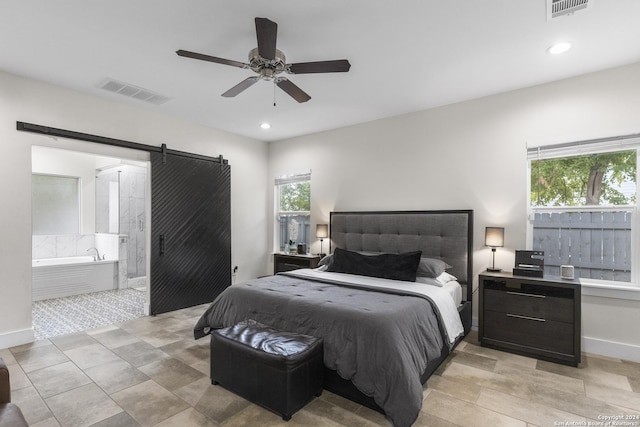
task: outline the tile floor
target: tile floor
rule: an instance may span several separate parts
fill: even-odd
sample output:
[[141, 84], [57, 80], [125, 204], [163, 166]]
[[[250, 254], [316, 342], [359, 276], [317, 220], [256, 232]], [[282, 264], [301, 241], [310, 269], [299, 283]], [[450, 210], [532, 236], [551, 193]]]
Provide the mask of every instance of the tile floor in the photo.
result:
[[146, 289], [125, 288], [121, 289], [89, 293], [59, 298], [38, 301], [34, 301], [32, 305], [33, 327], [36, 340], [44, 339], [91, 329], [124, 321], [144, 316], [144, 305], [146, 301]]
[[[40, 341], [27, 345], [1, 350], [0, 355], [8, 364], [11, 375], [13, 401], [19, 405], [32, 427], [71, 426], [121, 427], [136, 426], [184, 427], [195, 426], [390, 426], [382, 415], [326, 391], [297, 413], [287, 424], [277, 416], [217, 386], [212, 386], [208, 377], [209, 361], [208, 339], [193, 341], [192, 327], [207, 306], [199, 306], [152, 317], [144, 317], [119, 324]], [[521, 426], [593, 425], [604, 416], [640, 416], [640, 364], [588, 355], [579, 369], [479, 347], [472, 332], [430, 379], [424, 389], [423, 408], [415, 426]], [[625, 425], [640, 426], [639, 418]]]

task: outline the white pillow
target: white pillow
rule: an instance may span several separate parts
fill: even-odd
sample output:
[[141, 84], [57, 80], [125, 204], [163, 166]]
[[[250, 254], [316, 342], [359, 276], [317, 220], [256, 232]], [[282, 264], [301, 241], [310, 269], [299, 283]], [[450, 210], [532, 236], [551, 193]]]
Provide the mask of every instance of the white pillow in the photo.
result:
[[446, 272], [441, 273], [436, 279], [438, 281], [444, 284], [445, 284], [451, 281], [457, 281], [457, 278], [454, 276]]

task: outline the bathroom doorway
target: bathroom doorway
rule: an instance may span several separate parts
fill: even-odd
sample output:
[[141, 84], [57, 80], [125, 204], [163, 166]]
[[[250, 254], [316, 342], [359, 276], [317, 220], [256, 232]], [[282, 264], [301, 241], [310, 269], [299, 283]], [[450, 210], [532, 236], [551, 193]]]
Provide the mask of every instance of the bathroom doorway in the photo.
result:
[[32, 215], [33, 219], [32, 250], [32, 310], [34, 331], [37, 339], [67, 334], [125, 321], [148, 314], [148, 259], [147, 250], [150, 197], [149, 186], [149, 163], [145, 162], [56, 148], [33, 146], [32, 151]]

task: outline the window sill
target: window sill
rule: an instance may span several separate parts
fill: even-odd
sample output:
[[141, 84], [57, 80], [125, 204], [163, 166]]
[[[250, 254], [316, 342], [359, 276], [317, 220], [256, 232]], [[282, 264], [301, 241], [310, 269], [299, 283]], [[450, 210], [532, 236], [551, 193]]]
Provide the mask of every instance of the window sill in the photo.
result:
[[585, 282], [581, 279], [582, 291], [582, 296], [592, 296], [617, 299], [630, 300], [640, 300], [640, 287], [632, 285], [628, 286], [605, 285], [603, 284]]

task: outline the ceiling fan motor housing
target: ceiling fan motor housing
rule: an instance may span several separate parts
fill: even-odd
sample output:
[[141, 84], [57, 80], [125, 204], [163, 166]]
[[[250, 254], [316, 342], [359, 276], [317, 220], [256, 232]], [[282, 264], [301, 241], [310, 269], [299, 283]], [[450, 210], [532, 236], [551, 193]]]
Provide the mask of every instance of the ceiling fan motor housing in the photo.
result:
[[269, 80], [274, 79], [276, 75], [286, 71], [286, 58], [283, 52], [276, 48], [275, 57], [273, 60], [265, 59], [259, 55], [258, 48], [255, 48], [250, 51], [248, 56], [249, 64], [249, 68], [260, 75], [262, 79]]

